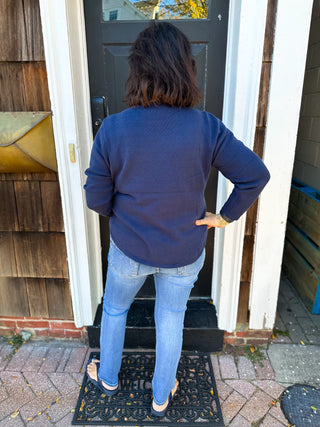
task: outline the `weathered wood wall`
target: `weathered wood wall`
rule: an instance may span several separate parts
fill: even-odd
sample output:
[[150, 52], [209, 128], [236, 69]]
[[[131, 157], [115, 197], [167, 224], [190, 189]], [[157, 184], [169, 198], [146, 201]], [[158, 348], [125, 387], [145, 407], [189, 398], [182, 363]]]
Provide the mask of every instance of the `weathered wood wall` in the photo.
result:
[[39, 5], [38, 0], [0, 0], [0, 35], [1, 39], [0, 48], [0, 111], [50, 111], [50, 105], [42, 36]]
[[[0, 316], [18, 316], [66, 319], [73, 319], [69, 282], [65, 239], [58, 176], [55, 172], [46, 174], [0, 174]], [[51, 111], [44, 54], [39, 5], [39, 0], [0, 0], [0, 111]]]
[[[259, 157], [263, 158], [264, 143], [265, 139], [267, 116], [269, 93], [270, 79], [272, 62], [274, 38], [277, 4], [277, 0], [269, 0], [268, 4], [266, 24], [262, 65], [260, 80], [259, 96], [254, 144], [254, 151]], [[243, 250], [243, 254], [241, 274], [238, 316], [238, 323], [246, 323], [249, 319], [249, 299], [254, 251], [254, 246], [256, 227], [258, 201], [256, 201], [247, 212]]]

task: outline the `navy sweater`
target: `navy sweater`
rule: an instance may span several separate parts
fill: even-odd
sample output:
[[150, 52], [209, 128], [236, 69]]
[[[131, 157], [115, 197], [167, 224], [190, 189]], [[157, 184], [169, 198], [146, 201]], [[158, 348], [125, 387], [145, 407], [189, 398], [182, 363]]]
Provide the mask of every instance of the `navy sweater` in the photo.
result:
[[221, 210], [222, 216], [230, 221], [236, 220], [250, 207], [269, 180], [269, 173], [260, 158], [235, 137], [216, 117], [209, 113], [189, 108], [178, 109], [162, 105], [145, 108], [141, 106], [134, 107], [108, 117], [104, 120], [96, 136], [91, 155], [90, 166], [86, 171], [87, 179], [85, 187], [88, 207], [101, 215], [110, 217], [110, 234], [116, 244], [126, 255], [140, 263], [160, 267], [175, 267], [187, 265], [193, 262], [200, 256], [206, 242], [207, 226], [195, 226], [195, 220], [203, 218], [206, 211], [204, 192], [212, 165], [234, 184], [234, 189]]

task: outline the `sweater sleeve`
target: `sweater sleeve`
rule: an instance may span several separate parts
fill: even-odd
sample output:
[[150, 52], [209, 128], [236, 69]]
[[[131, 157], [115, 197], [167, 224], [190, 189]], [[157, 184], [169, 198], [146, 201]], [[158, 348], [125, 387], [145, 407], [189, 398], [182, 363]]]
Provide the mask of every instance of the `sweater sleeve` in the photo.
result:
[[240, 141], [234, 137], [233, 133], [229, 130], [219, 120], [219, 127], [217, 139], [212, 161], [212, 165], [234, 184], [233, 190], [220, 212], [222, 217], [229, 222], [239, 219], [242, 214], [246, 212], [255, 201], [269, 180], [270, 175], [268, 170], [260, 158]]
[[104, 124], [102, 124], [95, 138], [91, 154], [90, 163], [89, 168], [84, 172], [87, 176], [86, 184], [84, 186], [86, 194], [87, 206], [91, 209], [103, 216], [111, 216], [112, 212], [112, 200], [114, 192], [114, 185], [110, 170], [109, 163], [107, 156], [103, 151], [103, 144], [105, 137]]

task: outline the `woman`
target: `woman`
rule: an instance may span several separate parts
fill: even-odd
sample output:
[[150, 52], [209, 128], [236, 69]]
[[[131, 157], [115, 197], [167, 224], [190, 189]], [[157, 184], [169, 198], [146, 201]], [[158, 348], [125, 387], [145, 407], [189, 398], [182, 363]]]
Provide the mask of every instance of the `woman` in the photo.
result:
[[[182, 32], [167, 22], [153, 22], [148, 28], [141, 32], [133, 46], [129, 59], [130, 68], [126, 99], [129, 109], [105, 118], [94, 142], [85, 187], [88, 207], [102, 215], [110, 217], [110, 244], [108, 269], [104, 298], [100, 341], [101, 353], [100, 360], [89, 361], [87, 371], [90, 380], [109, 396], [119, 391], [118, 376], [123, 348], [127, 311], [149, 273], [154, 275], [156, 291], [155, 317], [156, 329], [156, 365], [152, 383], [153, 389], [152, 414], [159, 416], [164, 415], [178, 386], [176, 372], [181, 353], [184, 316], [189, 295], [203, 265], [207, 229], [214, 227], [220, 228], [239, 218], [256, 199], [269, 179], [269, 173], [259, 157], [246, 147], [213, 115], [193, 108], [199, 102], [201, 95], [196, 83], [196, 69], [189, 41]], [[234, 183], [233, 191], [218, 215], [206, 211], [204, 191], [212, 165]]]

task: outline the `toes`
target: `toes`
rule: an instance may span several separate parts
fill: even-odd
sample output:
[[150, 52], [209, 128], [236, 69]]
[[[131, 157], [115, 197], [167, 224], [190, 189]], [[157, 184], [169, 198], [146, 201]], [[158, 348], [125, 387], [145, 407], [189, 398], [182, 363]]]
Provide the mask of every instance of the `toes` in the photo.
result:
[[87, 373], [91, 379], [97, 380], [97, 367], [95, 362], [99, 360], [93, 359], [90, 363], [87, 368]]

